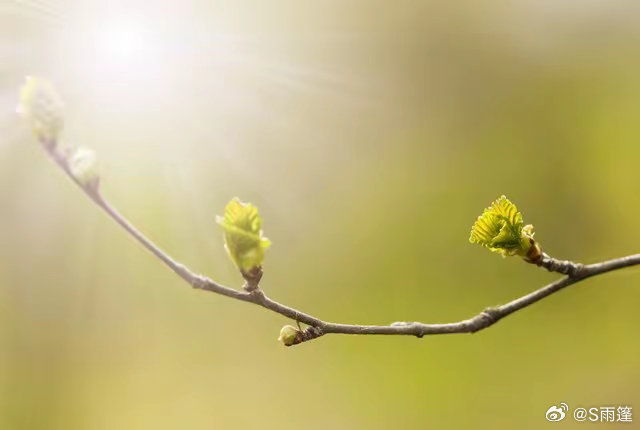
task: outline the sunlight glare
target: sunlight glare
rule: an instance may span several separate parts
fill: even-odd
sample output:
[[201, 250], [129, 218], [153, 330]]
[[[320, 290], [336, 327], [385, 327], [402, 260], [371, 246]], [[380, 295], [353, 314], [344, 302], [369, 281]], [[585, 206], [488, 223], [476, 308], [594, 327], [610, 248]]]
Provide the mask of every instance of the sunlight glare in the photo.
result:
[[135, 59], [135, 57], [143, 53], [145, 49], [149, 48], [148, 41], [145, 37], [145, 32], [143, 27], [139, 23], [123, 21], [124, 22], [113, 22], [104, 27], [98, 34], [96, 47], [99, 51], [99, 55], [107, 62], [115, 66], [122, 65]]

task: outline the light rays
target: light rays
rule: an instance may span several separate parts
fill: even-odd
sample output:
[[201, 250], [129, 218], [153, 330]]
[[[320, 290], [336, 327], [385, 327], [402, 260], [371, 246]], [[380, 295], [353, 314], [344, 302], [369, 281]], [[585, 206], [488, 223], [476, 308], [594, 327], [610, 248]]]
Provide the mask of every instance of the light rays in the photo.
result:
[[[35, 73], [45, 75], [62, 89], [69, 109], [67, 121], [73, 140], [92, 141], [100, 155], [102, 144], [109, 147], [103, 159], [121, 159], [117, 174], [136, 183], [149, 182], [156, 174], [163, 177], [157, 187], [172, 186], [166, 191], [169, 198], [190, 201], [197, 206], [202, 198], [202, 185], [196, 182], [206, 175], [219, 182], [214, 173], [190, 172], [192, 168], [205, 169], [204, 165], [221, 166], [233, 180], [232, 184], [210, 191], [224, 200], [241, 191], [245, 197], [258, 198], [276, 213], [281, 205], [268, 203], [299, 197], [304, 192], [300, 186], [289, 184], [291, 189], [269, 187], [260, 175], [273, 174], [276, 181], [285, 183], [288, 175], [295, 174], [296, 157], [318, 159], [311, 176], [320, 176], [329, 163], [329, 154], [339, 160], [348, 148], [340, 142], [347, 140], [344, 121], [356, 112], [375, 106], [373, 86], [337, 60], [323, 61], [298, 49], [306, 44], [322, 49], [339, 46], [342, 40], [308, 39], [303, 36], [292, 45], [280, 36], [261, 33], [250, 27], [221, 28], [210, 25], [216, 21], [214, 9], [200, 16], [199, 11], [174, 9], [161, 2], [152, 8], [143, 2], [119, 5], [69, 3], [66, 8], [53, 1], [13, 1], [27, 16], [63, 24], [52, 29], [52, 38], [36, 50], [21, 49], [22, 54], [12, 53], [3, 62], [23, 71], [20, 75]], [[48, 55], [53, 60], [39, 62], [45, 70], [31, 70], [30, 65], [38, 55]], [[12, 84], [4, 98], [14, 107], [15, 88]], [[294, 170], [286, 174], [286, 165], [291, 165]], [[205, 217], [197, 222], [212, 222]], [[263, 162], [263, 170], [254, 165]]]
[[41, 21], [46, 24], [60, 25], [64, 24], [64, 16], [61, 10], [62, 6], [58, 2], [50, 0], [10, 0], [3, 6], [8, 10], [12, 10], [19, 13], [23, 13], [34, 19]]

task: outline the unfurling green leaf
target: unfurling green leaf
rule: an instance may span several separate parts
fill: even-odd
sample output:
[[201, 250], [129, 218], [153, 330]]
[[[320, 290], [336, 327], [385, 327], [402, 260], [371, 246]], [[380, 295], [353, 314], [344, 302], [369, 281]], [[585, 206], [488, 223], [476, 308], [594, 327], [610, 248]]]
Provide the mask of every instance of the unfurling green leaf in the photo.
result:
[[504, 256], [520, 255], [529, 261], [537, 260], [541, 254], [540, 248], [533, 238], [533, 225], [524, 225], [522, 216], [515, 205], [503, 195], [490, 206], [484, 210], [483, 214], [479, 216], [472, 228], [469, 241], [486, 247], [491, 251], [499, 253]]
[[28, 120], [37, 139], [49, 144], [55, 144], [63, 128], [63, 104], [61, 99], [50, 82], [40, 78], [28, 76], [24, 84], [20, 90], [17, 112]]
[[226, 205], [225, 209], [224, 216], [218, 216], [217, 221], [224, 230], [225, 247], [230, 257], [239, 270], [244, 273], [248, 273], [261, 266], [264, 259], [264, 251], [270, 246], [271, 242], [266, 238], [262, 236], [262, 220], [259, 215], [257, 207], [249, 203], [243, 203], [238, 198], [234, 198]]

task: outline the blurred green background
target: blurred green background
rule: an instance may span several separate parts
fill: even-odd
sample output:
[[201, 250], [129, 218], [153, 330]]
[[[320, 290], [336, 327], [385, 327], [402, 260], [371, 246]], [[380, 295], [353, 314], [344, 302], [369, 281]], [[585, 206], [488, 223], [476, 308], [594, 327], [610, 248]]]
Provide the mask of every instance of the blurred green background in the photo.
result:
[[584, 427], [569, 416], [559, 425], [545, 421], [548, 406], [565, 402], [569, 408], [632, 405], [640, 422], [640, 346], [636, 331], [639, 324], [640, 269], [633, 268], [590, 279], [522, 311], [475, 335], [449, 335], [423, 338], [333, 335], [289, 349], [275, 341], [287, 319], [256, 307], [188, 288], [85, 198], [46, 157], [14, 112], [18, 89], [27, 73], [51, 78], [67, 103], [65, 140], [94, 148], [100, 158], [104, 192], [125, 215], [175, 258], [225, 284], [241, 287], [241, 280], [222, 248], [222, 232], [213, 220], [233, 195], [254, 202], [261, 210], [266, 235], [274, 242], [267, 256], [262, 287], [271, 297], [332, 322], [386, 324], [396, 321], [450, 322], [469, 317], [487, 306], [503, 303], [559, 278], [513, 258], [504, 260], [468, 242], [469, 228], [485, 206], [504, 193], [519, 206], [546, 253], [589, 263], [638, 252], [640, 232], [640, 3], [632, 1], [388, 2], [384, 1], [274, 2], [66, 2], [59, 0], [1, 0], [0, 13], [0, 429], [271, 429], [499, 428]]

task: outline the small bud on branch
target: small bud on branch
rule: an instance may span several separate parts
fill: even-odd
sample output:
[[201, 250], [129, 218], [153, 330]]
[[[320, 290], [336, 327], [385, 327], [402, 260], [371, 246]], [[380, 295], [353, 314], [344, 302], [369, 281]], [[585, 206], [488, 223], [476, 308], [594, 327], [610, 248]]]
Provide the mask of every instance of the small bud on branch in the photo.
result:
[[286, 346], [291, 346], [299, 342], [299, 340], [302, 336], [301, 331], [294, 327], [290, 325], [286, 325], [282, 327], [278, 341], [282, 342]]
[[98, 185], [99, 177], [97, 165], [97, 159], [94, 151], [84, 147], [80, 147], [75, 150], [71, 156], [69, 162], [69, 168], [71, 173], [79, 183], [85, 187], [94, 187]]

